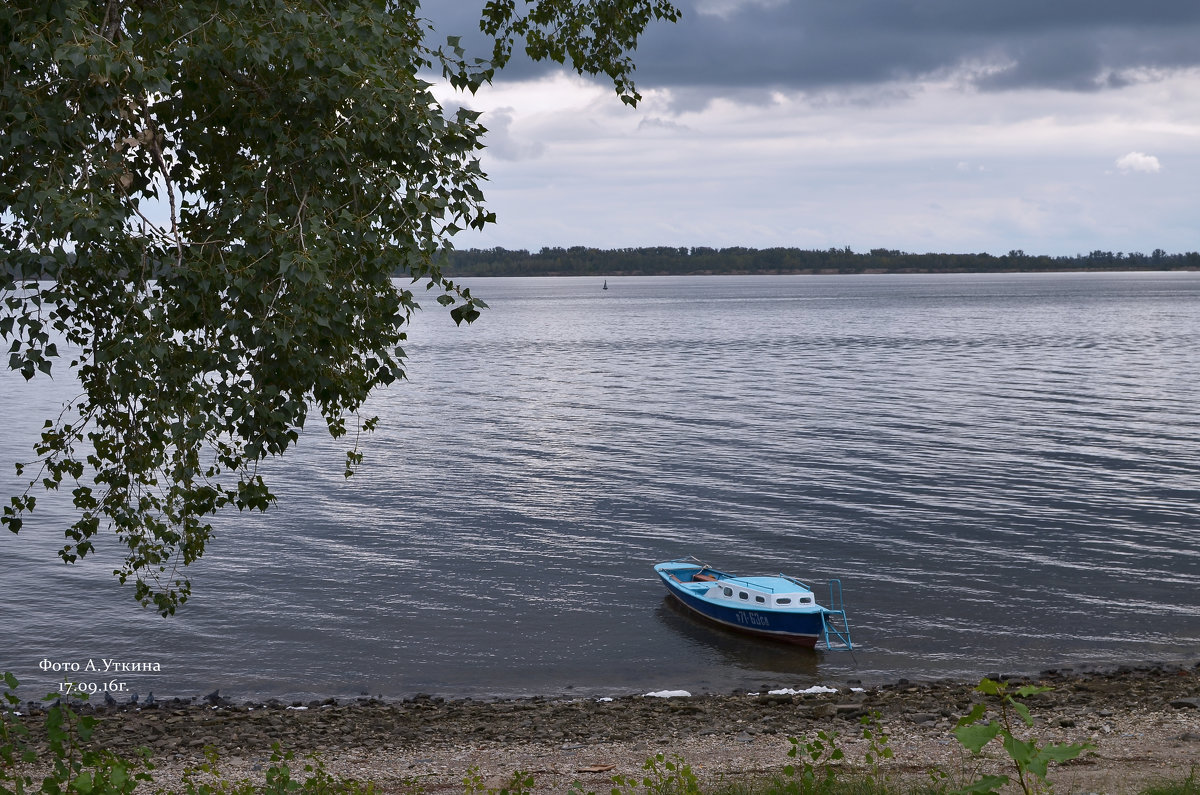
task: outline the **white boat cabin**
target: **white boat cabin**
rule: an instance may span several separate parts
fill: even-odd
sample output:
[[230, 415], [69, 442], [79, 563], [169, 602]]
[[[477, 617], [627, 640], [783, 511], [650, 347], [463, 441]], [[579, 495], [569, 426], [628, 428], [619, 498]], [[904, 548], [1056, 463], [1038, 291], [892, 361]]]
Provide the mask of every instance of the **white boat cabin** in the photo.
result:
[[817, 603], [811, 591], [798, 582], [786, 577], [772, 577], [766, 576], [746, 577], [717, 576], [701, 570], [689, 580], [684, 581], [674, 578], [690, 590], [712, 600], [729, 602], [761, 609], [791, 609], [811, 607]]
[[757, 607], [790, 608], [811, 606], [815, 604], [815, 599], [812, 593], [785, 579], [773, 577], [747, 577], [743, 578], [730, 578], [712, 582], [706, 594], [709, 598], [725, 600]]

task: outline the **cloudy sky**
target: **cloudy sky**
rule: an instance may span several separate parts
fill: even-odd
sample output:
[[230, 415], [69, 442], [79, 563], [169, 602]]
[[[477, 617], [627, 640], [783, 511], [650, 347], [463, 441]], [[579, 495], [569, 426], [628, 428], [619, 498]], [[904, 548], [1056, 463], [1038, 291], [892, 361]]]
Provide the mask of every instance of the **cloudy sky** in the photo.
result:
[[[486, 232], [459, 235], [457, 247], [629, 246], [880, 247], [913, 251], [1074, 254], [1092, 251], [1200, 250], [1200, 3], [1190, 0], [682, 0], [683, 21], [653, 26], [639, 47], [637, 81], [644, 101], [632, 111], [608, 87], [545, 66], [518, 64], [474, 98], [441, 91], [443, 101], [483, 110], [490, 132], [483, 165], [491, 178], [487, 196], [500, 221]], [[425, 8], [442, 34], [470, 30], [473, 0], [457, 0]]]

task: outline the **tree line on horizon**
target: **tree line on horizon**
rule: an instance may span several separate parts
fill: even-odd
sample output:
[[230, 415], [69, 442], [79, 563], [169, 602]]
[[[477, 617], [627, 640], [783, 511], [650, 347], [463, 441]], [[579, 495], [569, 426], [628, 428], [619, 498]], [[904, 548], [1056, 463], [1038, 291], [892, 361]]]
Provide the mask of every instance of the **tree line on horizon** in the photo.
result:
[[909, 253], [898, 250], [878, 248], [859, 253], [849, 247], [812, 250], [793, 248], [768, 248], [650, 247], [605, 249], [578, 246], [566, 248], [546, 246], [537, 252], [499, 248], [448, 251], [443, 266], [445, 273], [453, 277], [480, 276], [622, 276], [639, 275], [931, 273], [1159, 270], [1200, 270], [1200, 251], [1170, 254], [1159, 248], [1150, 253], [1098, 251], [1072, 256], [1030, 255], [1017, 249], [1000, 256], [983, 253]]
[[[1200, 270], [1200, 252], [1169, 253], [1159, 248], [1148, 254], [1140, 252], [1116, 252], [1100, 250], [1072, 256], [1029, 255], [1018, 249], [999, 256], [986, 253], [912, 253], [891, 249], [875, 248], [865, 252], [855, 252], [849, 247], [814, 250], [791, 248], [770, 248], [650, 247], [606, 249], [580, 247], [544, 247], [537, 252], [499, 248], [444, 251], [441, 266], [446, 277], [575, 276], [714, 275], [785, 274], [970, 273], [1094, 271], [1169, 271]], [[0, 275], [28, 276], [12, 273], [0, 256]], [[164, 266], [154, 269], [160, 275]], [[51, 278], [48, 271], [42, 278]]]

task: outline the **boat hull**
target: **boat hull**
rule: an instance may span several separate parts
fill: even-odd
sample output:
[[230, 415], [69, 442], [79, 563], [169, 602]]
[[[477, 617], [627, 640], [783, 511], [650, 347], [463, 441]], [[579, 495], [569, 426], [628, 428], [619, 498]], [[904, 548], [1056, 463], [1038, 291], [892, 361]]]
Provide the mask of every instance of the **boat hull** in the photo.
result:
[[814, 647], [825, 631], [824, 610], [818, 606], [810, 611], [759, 610], [739, 605], [726, 606], [712, 602], [677, 585], [668, 574], [660, 571], [659, 575], [669, 593], [694, 613], [735, 631], [807, 647]]

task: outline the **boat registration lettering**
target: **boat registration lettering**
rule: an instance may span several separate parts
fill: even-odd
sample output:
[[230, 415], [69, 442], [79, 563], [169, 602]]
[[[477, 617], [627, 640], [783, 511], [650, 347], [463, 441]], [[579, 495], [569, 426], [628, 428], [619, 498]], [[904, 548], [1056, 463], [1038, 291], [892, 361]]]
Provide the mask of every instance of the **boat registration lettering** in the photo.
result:
[[736, 611], [735, 616], [736, 622], [746, 625], [758, 626], [763, 627], [769, 626], [769, 618], [757, 613], [745, 611]]

